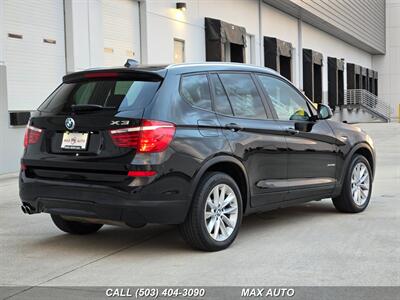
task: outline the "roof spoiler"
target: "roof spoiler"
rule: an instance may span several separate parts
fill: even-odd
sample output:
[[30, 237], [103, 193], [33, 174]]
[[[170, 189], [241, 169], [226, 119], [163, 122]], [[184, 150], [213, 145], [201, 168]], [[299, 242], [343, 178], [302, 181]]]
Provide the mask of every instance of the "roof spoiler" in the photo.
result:
[[126, 80], [131, 80], [154, 81], [158, 81], [163, 80], [163, 76], [157, 73], [153, 72], [135, 69], [125, 68], [120, 68], [116, 69], [107, 69], [89, 70], [68, 74], [63, 77], [63, 83], [68, 83], [80, 81], [97, 80], [119, 79]]

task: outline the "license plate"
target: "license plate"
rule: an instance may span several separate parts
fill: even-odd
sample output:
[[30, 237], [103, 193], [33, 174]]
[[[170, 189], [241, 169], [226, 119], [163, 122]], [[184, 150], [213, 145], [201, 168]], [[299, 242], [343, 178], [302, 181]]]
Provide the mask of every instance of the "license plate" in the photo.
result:
[[61, 147], [62, 149], [71, 150], [86, 150], [88, 138], [88, 133], [67, 132], [66, 131], [63, 135]]

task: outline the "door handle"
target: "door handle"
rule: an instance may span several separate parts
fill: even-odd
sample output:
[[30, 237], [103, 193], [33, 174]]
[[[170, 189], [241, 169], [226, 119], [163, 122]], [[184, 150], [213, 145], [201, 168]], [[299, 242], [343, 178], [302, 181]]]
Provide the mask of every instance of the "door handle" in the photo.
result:
[[234, 123], [228, 123], [230, 124], [226, 124], [225, 127], [225, 128], [230, 130], [234, 132], [236, 132], [244, 129], [243, 128], [241, 125]]
[[290, 134], [293, 135], [295, 135], [299, 133], [299, 132], [300, 131], [293, 128], [287, 128], [285, 131]]

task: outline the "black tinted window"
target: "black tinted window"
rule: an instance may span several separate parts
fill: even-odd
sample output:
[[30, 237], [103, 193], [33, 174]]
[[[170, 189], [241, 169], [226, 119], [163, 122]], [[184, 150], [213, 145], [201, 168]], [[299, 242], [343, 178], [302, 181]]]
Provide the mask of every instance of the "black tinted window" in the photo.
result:
[[209, 110], [211, 110], [211, 101], [210, 90], [208, 80], [205, 74], [195, 75], [186, 76], [182, 77], [181, 86], [181, 95], [190, 103], [194, 106]]
[[69, 113], [72, 105], [82, 105], [93, 104], [115, 109], [119, 111], [128, 110], [139, 108], [143, 108], [154, 96], [161, 82], [155, 82], [132, 80], [95, 80], [91, 81], [83, 81], [72, 83], [64, 83], [54, 91], [44, 103], [37, 110], [56, 113]]
[[215, 111], [222, 114], [229, 115], [233, 115], [233, 112], [227, 96], [223, 86], [217, 74], [211, 74], [210, 78], [213, 84], [214, 92], [215, 98], [214, 96], [214, 101]]
[[227, 93], [234, 112], [235, 117], [236, 116], [257, 119], [266, 119], [266, 114], [260, 95], [259, 95], [254, 82], [249, 74], [221, 74], [219, 75]]

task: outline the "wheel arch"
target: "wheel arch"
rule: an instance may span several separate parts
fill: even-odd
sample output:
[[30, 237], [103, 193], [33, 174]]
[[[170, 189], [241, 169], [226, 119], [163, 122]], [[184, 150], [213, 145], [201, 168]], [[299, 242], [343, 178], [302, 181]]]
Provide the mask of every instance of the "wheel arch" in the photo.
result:
[[362, 142], [364, 143], [359, 143], [354, 146], [348, 154], [345, 160], [343, 169], [342, 170], [340, 176], [340, 187], [342, 186], [344, 179], [351, 162], [354, 155], [359, 154], [365, 157], [368, 161], [370, 165], [372, 172], [372, 177], [374, 177], [375, 169], [375, 156], [374, 152], [369, 144]]
[[370, 165], [373, 175], [374, 177], [375, 169], [375, 159], [370, 149], [369, 149], [365, 147], [360, 147], [355, 151], [353, 155], [358, 154], [359, 154], [365, 157], [368, 161]]
[[375, 154], [373, 150], [370, 145], [364, 142], [355, 145], [347, 154], [345, 160], [343, 164], [343, 167], [339, 175], [337, 184], [333, 192], [332, 197], [336, 197], [341, 194], [342, 190], [343, 183], [347, 172], [353, 157], [357, 154], [363, 155], [368, 161], [370, 165], [372, 172], [372, 178], [374, 177], [375, 167]]
[[216, 171], [228, 174], [230, 176], [234, 179], [238, 186], [241, 192], [243, 204], [243, 213], [245, 214], [250, 203], [249, 182], [247, 172], [242, 162], [238, 159], [232, 156], [226, 155], [221, 155], [212, 158], [206, 161], [200, 168], [197, 172], [193, 180], [190, 194], [191, 198], [190, 204], [192, 201], [193, 195], [195, 194], [198, 187], [200, 181], [204, 175], [208, 172]]

